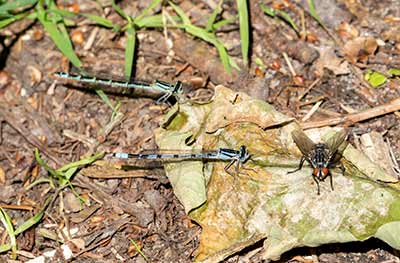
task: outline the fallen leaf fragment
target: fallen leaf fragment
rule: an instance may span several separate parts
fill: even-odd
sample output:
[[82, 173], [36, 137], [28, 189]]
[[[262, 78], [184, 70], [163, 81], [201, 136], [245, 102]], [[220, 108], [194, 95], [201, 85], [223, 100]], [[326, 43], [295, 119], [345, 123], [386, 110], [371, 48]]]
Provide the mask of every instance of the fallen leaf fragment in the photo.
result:
[[[238, 92], [234, 92], [222, 86], [217, 86], [213, 100], [205, 104], [193, 104], [189, 102], [179, 105], [174, 114], [170, 114], [166, 125], [156, 131], [156, 140], [160, 149], [205, 150], [214, 150], [221, 147], [237, 149], [242, 145], [246, 145], [252, 157], [240, 170], [238, 175], [227, 173], [224, 169], [227, 163], [222, 161], [207, 162], [195, 161], [183, 161], [165, 164], [165, 170], [177, 196], [184, 206], [190, 217], [202, 227], [197, 259], [206, 262], [213, 262], [222, 260], [247, 246], [264, 239], [264, 259], [279, 259], [281, 254], [295, 247], [308, 246], [312, 247], [330, 243], [360, 241], [373, 237], [378, 237], [397, 249], [400, 249], [400, 201], [399, 184], [381, 168], [374, 164], [361, 152], [349, 145], [344, 152], [342, 162], [346, 169], [344, 176], [339, 169], [332, 168], [334, 191], [331, 191], [329, 182], [321, 182], [321, 195], [317, 195], [317, 189], [311, 175], [313, 170], [307, 165], [295, 173], [286, 173], [298, 167], [301, 155], [290, 134], [295, 129], [300, 128], [290, 118], [276, 111], [271, 105]], [[307, 135], [315, 142], [328, 140], [332, 133], [330, 128], [307, 130]], [[385, 184], [386, 179], [391, 183]]]

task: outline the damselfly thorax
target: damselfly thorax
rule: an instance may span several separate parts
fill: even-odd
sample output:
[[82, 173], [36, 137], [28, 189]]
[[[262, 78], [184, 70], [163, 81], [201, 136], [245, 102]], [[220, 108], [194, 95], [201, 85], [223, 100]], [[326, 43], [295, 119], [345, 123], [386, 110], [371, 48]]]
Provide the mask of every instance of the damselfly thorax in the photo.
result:
[[[320, 190], [319, 181], [323, 181], [329, 176], [330, 181], [331, 189], [334, 190], [333, 185], [332, 175], [330, 169], [336, 166], [338, 162], [345, 147], [344, 147], [347, 143], [345, 140], [347, 135], [347, 131], [338, 132], [331, 137], [326, 143], [314, 143], [303, 131], [299, 130], [294, 130], [292, 133], [292, 137], [295, 143], [303, 154], [300, 161], [299, 167], [292, 171], [287, 172], [292, 173], [297, 171], [301, 169], [305, 161], [309, 163], [313, 169], [312, 176], [317, 185], [318, 195], [320, 194]], [[343, 174], [344, 172], [344, 167], [340, 164], [339, 168], [341, 168]]]

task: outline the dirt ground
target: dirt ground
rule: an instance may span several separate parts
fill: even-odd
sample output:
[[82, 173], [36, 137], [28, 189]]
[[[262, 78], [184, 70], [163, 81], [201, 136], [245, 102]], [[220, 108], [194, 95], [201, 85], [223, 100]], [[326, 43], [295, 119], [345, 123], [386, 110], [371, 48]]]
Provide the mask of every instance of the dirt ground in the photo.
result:
[[[60, 236], [69, 241], [76, 262], [193, 262], [196, 255], [201, 228], [186, 215], [162, 169], [132, 172], [128, 179], [111, 173], [91, 175], [78, 171], [71, 181], [74, 191], [70, 187], [56, 188], [49, 183], [49, 173], [35, 160], [34, 149], [38, 149], [44, 161], [54, 169], [93, 153], [121, 149], [132, 152], [156, 148], [153, 131], [158, 127], [169, 107], [152, 99], [110, 95], [112, 102], [120, 100], [123, 117], [116, 123], [109, 122], [112, 111], [96, 93], [74, 88], [54, 79], [53, 72], [71, 70], [69, 62], [56, 47], [41, 24], [34, 20], [22, 19], [0, 30], [1, 45], [0, 50], [0, 204], [10, 216], [14, 225], [19, 225], [46, 207], [44, 216], [37, 224], [17, 236], [18, 260], [23, 262], [55, 249], [56, 254], [51, 261], [63, 261], [61, 243], [56, 240]], [[301, 121], [307, 128], [325, 126], [346, 125], [343, 121], [335, 121], [335, 117], [348, 116], [353, 134], [357, 135], [377, 130], [389, 142], [396, 158], [400, 160], [400, 108], [391, 108], [391, 102], [400, 96], [400, 79], [386, 74], [390, 68], [400, 68], [400, 5], [397, 0], [371, 1], [326, 0], [320, 2], [317, 11], [326, 28], [318, 24], [309, 14], [306, 1], [249, 1], [251, 27], [250, 66], [242, 65], [238, 19], [220, 28], [217, 34], [242, 70], [226, 73], [215, 48], [179, 29], [142, 29], [138, 30], [134, 78], [146, 80], [182, 81], [188, 89], [187, 97], [205, 102], [212, 97], [215, 85], [221, 84], [234, 90], [244, 92], [270, 103], [278, 110]], [[126, 36], [95, 25], [84, 17], [73, 17], [76, 25], [68, 28], [76, 53], [90, 72], [109, 76], [123, 76]], [[400, 262], [400, 253], [379, 240], [372, 239], [364, 242], [326, 245], [318, 248], [298, 248], [284, 254], [279, 262]], [[204, 26], [217, 1], [176, 1], [195, 25]], [[262, 262], [262, 241], [228, 258], [225, 262]], [[58, 1], [58, 5], [70, 10], [100, 15], [96, 1], [83, 0], [79, 1]], [[260, 2], [289, 14], [300, 27], [303, 16], [305, 32], [300, 28], [297, 35], [292, 26], [279, 16], [272, 18], [261, 11]], [[388, 77], [386, 83], [375, 89], [364, 77], [368, 70], [382, 72]], [[124, 1], [117, 2], [130, 15], [147, 6], [147, 1]], [[222, 18], [231, 18], [237, 15], [236, 1], [224, 1]], [[381, 106], [386, 105], [380, 114], [354, 117], [353, 113]], [[124, 25], [123, 19], [108, 6], [106, 16], [115, 23]], [[8, 242], [8, 236], [4, 228], [0, 226], [0, 245]], [[10, 259], [11, 251], [0, 254], [2, 263]], [[84, 200], [83, 206], [75, 197], [75, 192]], [[163, 10], [173, 14], [173, 10], [166, 4]], [[69, 237], [73, 231], [80, 233], [73, 240]], [[316, 111], [307, 119], [302, 119], [311, 111]]]

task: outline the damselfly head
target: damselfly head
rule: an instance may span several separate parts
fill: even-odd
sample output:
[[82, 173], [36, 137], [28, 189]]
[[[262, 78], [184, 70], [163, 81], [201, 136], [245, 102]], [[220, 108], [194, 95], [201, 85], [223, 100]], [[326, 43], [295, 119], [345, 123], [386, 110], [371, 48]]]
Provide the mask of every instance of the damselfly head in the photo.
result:
[[241, 147], [240, 145], [239, 160], [242, 160], [240, 161], [245, 162], [250, 156], [247, 150], [247, 147], [243, 145]]
[[183, 85], [181, 81], [177, 81], [174, 86], [173, 93], [178, 94], [182, 94], [183, 92]]

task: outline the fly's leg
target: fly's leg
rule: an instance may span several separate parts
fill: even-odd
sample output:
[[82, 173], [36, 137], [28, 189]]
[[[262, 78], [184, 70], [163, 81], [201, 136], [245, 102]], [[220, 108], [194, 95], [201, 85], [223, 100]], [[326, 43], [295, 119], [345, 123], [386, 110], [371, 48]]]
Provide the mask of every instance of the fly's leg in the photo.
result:
[[290, 171], [287, 172], [287, 174], [296, 172], [302, 169], [302, 167], [306, 159], [304, 156], [302, 156], [300, 161], [299, 166], [297, 169]]
[[343, 163], [340, 162], [339, 166], [338, 167], [341, 171], [343, 176], [345, 173], [345, 168], [343, 164]]
[[319, 180], [324, 181], [326, 178], [327, 177], [329, 176], [330, 181], [330, 185], [333, 192], [334, 191], [333, 184], [333, 180], [331, 172], [329, 171], [327, 175], [326, 175]]
[[318, 181], [316, 177], [314, 175], [312, 176], [317, 185], [317, 194], [320, 195], [320, 186]]
[[330, 183], [332, 191], [334, 191], [333, 184], [332, 174], [329, 173], [330, 181]]

